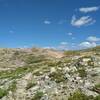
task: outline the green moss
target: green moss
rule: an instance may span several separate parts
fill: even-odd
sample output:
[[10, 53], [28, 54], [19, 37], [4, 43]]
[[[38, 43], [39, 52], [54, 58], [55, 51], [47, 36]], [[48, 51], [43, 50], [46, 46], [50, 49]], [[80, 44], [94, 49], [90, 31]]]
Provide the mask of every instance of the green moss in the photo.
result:
[[43, 92], [40, 91], [39, 90], [31, 100], [40, 100], [43, 96]]

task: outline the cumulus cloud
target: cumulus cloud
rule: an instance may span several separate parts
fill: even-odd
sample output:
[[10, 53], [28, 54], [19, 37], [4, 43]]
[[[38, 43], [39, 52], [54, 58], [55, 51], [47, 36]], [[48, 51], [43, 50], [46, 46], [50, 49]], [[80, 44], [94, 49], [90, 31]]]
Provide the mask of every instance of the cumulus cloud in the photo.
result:
[[94, 42], [89, 42], [85, 41], [87, 42], [83, 42], [78, 45], [82, 48], [87, 48], [96, 47], [96, 43]]
[[79, 27], [89, 25], [95, 23], [95, 19], [94, 21], [90, 16], [83, 16], [78, 19], [77, 19], [75, 15], [72, 17], [71, 24], [74, 26]]
[[100, 40], [100, 38], [99, 38], [95, 36], [90, 36], [86, 39], [87, 40], [83, 42], [78, 45], [82, 48], [87, 48], [96, 47], [97, 46], [97, 42], [99, 42]]
[[84, 8], [79, 8], [79, 11], [84, 13], [93, 12], [99, 10], [99, 7], [82, 7]]
[[94, 36], [91, 36], [86, 39], [91, 42], [96, 42], [100, 41], [100, 38], [98, 38]]
[[46, 20], [45, 19], [44, 24], [49, 24], [47, 25], [51, 24], [51, 21], [47, 20]]

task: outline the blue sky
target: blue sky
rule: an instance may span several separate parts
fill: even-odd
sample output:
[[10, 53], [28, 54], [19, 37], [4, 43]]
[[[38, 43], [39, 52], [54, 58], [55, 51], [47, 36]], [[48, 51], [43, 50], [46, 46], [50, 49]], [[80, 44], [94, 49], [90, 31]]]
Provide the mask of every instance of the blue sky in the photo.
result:
[[100, 44], [100, 0], [0, 0], [0, 47], [14, 48], [23, 47], [28, 47], [37, 46], [47, 48], [67, 49], [73, 49], [84, 48], [93, 47]]

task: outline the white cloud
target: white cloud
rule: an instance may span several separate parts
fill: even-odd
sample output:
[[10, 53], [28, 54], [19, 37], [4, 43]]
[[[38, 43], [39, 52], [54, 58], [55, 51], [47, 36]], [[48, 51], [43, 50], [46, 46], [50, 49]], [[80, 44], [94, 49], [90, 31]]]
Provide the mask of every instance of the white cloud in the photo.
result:
[[57, 47], [59, 51], [60, 50], [68, 50], [68, 47], [65, 45], [61, 45]]
[[100, 41], [100, 38], [98, 38], [94, 36], [91, 36], [86, 39], [91, 42], [96, 42]]
[[99, 10], [99, 7], [82, 7], [84, 8], [79, 8], [79, 11], [84, 13], [93, 12]]
[[67, 45], [69, 43], [65, 42], [62, 42], [59, 44], [63, 45]]
[[72, 40], [77, 39], [74, 37], [72, 37]]
[[47, 25], [51, 24], [51, 21], [47, 20], [46, 20], [45, 19], [44, 24], [49, 24]]
[[69, 32], [68, 34], [69, 36], [73, 35], [73, 33]]
[[61, 42], [57, 48], [59, 50], [68, 50], [68, 43], [66, 42]]
[[83, 42], [78, 45], [82, 48], [89, 48], [97, 46], [96, 45], [96, 43], [94, 42], [89, 42], [85, 41], [87, 42]]
[[79, 47], [83, 48], [87, 48], [96, 47], [97, 45], [96, 41], [97, 42], [100, 41], [100, 38], [99, 38], [95, 36], [90, 36], [85, 40], [88, 40], [79, 44]]
[[42, 47], [45, 49], [52, 49], [56, 50], [56, 47], [50, 46], [46, 46], [48, 47]]
[[94, 21], [90, 16], [86, 16], [80, 17], [78, 20], [75, 15], [72, 17], [71, 24], [74, 26], [79, 27], [89, 25], [95, 23], [95, 19]]

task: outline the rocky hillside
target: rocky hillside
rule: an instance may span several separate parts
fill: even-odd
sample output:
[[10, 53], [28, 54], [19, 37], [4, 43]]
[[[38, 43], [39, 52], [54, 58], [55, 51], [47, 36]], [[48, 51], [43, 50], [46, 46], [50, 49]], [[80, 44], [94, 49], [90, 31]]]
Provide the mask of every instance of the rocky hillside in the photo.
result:
[[85, 50], [75, 51], [67, 51], [63, 52], [54, 50], [37, 48], [27, 49], [0, 49], [0, 100], [100, 100], [100, 48], [98, 45], [98, 47]]

